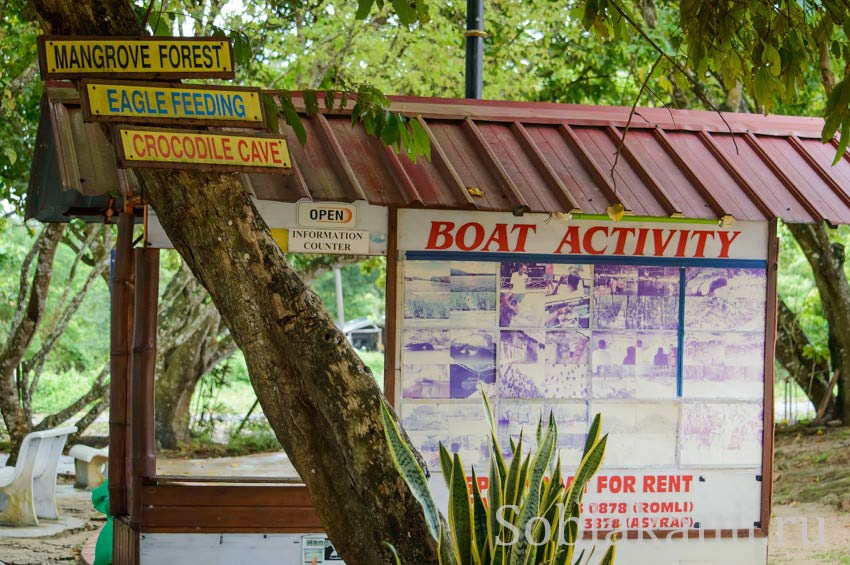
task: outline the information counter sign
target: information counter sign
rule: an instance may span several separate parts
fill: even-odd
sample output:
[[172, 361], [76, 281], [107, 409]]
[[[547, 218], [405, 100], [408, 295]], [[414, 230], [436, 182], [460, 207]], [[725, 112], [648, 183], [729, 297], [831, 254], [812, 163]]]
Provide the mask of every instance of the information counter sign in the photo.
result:
[[259, 89], [234, 87], [169, 84], [161, 84], [146, 82], [83, 80], [81, 88], [83, 113], [87, 121], [93, 121], [171, 124], [182, 123], [194, 125], [264, 128], [264, 112]]
[[227, 133], [215, 133], [165, 129], [120, 127], [116, 132], [120, 164], [125, 167], [174, 168], [186, 168], [235, 172], [253, 172], [285, 174], [291, 172], [291, 159], [285, 138], [279, 135], [263, 134], [242, 135]]
[[135, 78], [234, 78], [234, 67], [231, 43], [226, 39], [199, 37], [193, 38], [113, 37], [42, 36], [38, 38], [39, 63], [43, 79], [83, 78], [93, 76]]

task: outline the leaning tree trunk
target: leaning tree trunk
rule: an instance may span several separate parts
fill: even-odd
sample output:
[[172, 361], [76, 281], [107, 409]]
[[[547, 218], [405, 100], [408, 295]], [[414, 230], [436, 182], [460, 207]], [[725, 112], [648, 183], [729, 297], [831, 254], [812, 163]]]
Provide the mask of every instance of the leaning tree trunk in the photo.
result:
[[[170, 240], [209, 292], [245, 356], [254, 389], [272, 428], [309, 490], [324, 527], [343, 559], [352, 565], [374, 565], [391, 561], [382, 541], [393, 544], [404, 563], [420, 565], [437, 564], [437, 545], [429, 535], [423, 511], [396, 469], [385, 440], [381, 419], [382, 394], [371, 374], [322, 307], [320, 301], [293, 272], [236, 175], [181, 171], [137, 170], [147, 200], [153, 206]], [[47, 32], [57, 34], [136, 35], [140, 28], [128, 0], [32, 0]]]
[[151, 170], [139, 173], [146, 188], [145, 196], [153, 206], [169, 238], [210, 293], [245, 356], [252, 382], [271, 426], [310, 491], [327, 532], [347, 563], [369, 565], [388, 561], [380, 542], [387, 541], [395, 546], [405, 563], [427, 564], [436, 562], [436, 547], [429, 535], [421, 509], [395, 468], [385, 442], [380, 416], [382, 396], [374, 378], [322, 307], [319, 300], [292, 271], [236, 175]]
[[[11, 441], [11, 453], [7, 465], [13, 465], [22, 441], [31, 428], [31, 423], [21, 404], [21, 394], [18, 376], [19, 367], [43, 317], [52, 270], [54, 256], [65, 228], [65, 224], [52, 224], [44, 227], [24, 261], [21, 271], [18, 295], [10, 329], [5, 343], [0, 348], [0, 411]], [[29, 275], [33, 260], [35, 260], [34, 273], [30, 282]]]
[[831, 378], [829, 361], [818, 356], [807, 357], [806, 350], [811, 348], [812, 344], [802, 328], [796, 315], [787, 305], [784, 300], [780, 298], [778, 304], [779, 308], [778, 315], [776, 353], [776, 359], [804, 392], [817, 411], [826, 398], [827, 405], [824, 414], [824, 419], [829, 420], [836, 416], [835, 402], [831, 391], [828, 387]]
[[850, 424], [850, 286], [844, 272], [844, 249], [841, 245], [831, 243], [826, 227], [822, 224], [788, 224], [788, 228], [799, 244], [811, 266], [829, 328], [829, 346], [831, 367], [833, 371], [839, 371], [838, 394], [836, 401], [836, 413], [846, 424]]

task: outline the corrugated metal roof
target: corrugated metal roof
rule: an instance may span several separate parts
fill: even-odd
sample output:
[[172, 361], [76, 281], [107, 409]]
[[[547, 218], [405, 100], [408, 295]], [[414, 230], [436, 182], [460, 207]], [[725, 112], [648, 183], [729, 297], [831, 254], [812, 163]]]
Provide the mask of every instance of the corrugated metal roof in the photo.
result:
[[[778, 217], [790, 222], [850, 223], [850, 162], [847, 155], [834, 167], [835, 144], [820, 143], [821, 119], [639, 108], [629, 123], [630, 108], [401, 97], [391, 97], [392, 109], [420, 120], [431, 140], [431, 160], [420, 159], [415, 163], [382, 145], [359, 125], [351, 127], [350, 109], [303, 117], [309, 140], [302, 147], [288, 130], [297, 175], [243, 175], [258, 198], [281, 201], [343, 201], [366, 200], [372, 204], [507, 211], [604, 213], [609, 205], [620, 201], [634, 215], [715, 218], [731, 215], [740, 220], [763, 220]], [[62, 152], [64, 158], [104, 167], [104, 137], [97, 127], [67, 127], [76, 150]], [[79, 167], [81, 185], [89, 195], [103, 191], [103, 178], [108, 178], [113, 191], [114, 170], [105, 177], [88, 179], [90, 167]], [[70, 119], [52, 125], [75, 124], [80, 110], [74, 98], [65, 92], [62, 104]], [[611, 167], [627, 126], [628, 131], [612, 176]], [[470, 194], [472, 188], [479, 189], [483, 195]]]

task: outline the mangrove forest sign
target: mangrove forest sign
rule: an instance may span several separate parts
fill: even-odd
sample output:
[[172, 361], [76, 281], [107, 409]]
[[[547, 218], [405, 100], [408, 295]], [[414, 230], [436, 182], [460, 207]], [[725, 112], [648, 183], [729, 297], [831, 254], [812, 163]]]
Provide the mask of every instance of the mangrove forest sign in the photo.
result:
[[233, 78], [234, 72], [232, 49], [228, 39], [208, 38], [147, 38], [59, 36], [43, 36], [38, 39], [39, 61], [43, 79], [76, 78], [91, 76], [137, 78]]
[[149, 128], [122, 128], [117, 128], [119, 156], [122, 166], [162, 168], [201, 168], [208, 170], [243, 172], [286, 173], [291, 169], [291, 159], [284, 136], [265, 134], [243, 135], [227, 133], [217, 133]]
[[187, 123], [201, 125], [213, 125], [264, 128], [264, 115], [259, 89], [238, 87], [145, 83], [140, 82], [84, 80], [81, 87], [83, 111], [87, 120], [98, 121], [156, 123]]

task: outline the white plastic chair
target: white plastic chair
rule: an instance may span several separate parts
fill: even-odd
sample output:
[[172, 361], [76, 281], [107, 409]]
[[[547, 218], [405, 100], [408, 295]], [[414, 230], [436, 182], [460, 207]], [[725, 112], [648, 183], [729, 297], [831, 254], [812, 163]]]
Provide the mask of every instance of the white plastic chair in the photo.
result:
[[38, 526], [38, 518], [57, 519], [58, 515], [55, 496], [58, 462], [68, 436], [78, 430], [72, 426], [30, 433], [23, 440], [15, 467], [0, 467], [0, 497], [6, 498], [6, 506], [0, 513], [0, 524], [19, 526]]

